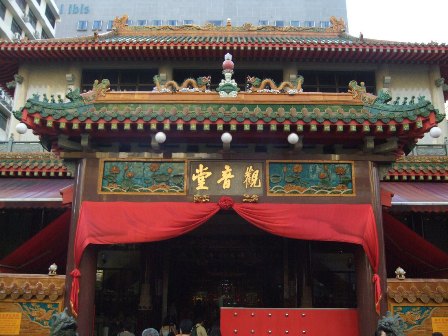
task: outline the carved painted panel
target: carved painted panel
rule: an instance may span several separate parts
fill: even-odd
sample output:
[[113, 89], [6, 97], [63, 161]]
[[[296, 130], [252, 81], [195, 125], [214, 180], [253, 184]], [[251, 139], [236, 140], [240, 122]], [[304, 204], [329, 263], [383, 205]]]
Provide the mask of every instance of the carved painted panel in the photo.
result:
[[100, 160], [100, 174], [98, 192], [104, 194], [112, 193], [117, 194], [142, 194], [185, 195], [187, 190], [186, 181], [186, 161], [164, 160]]
[[355, 196], [354, 169], [354, 162], [312, 161], [267, 161], [267, 194], [270, 196]]
[[[448, 306], [443, 304], [425, 305], [414, 304], [416, 305], [392, 305], [392, 315], [398, 314], [403, 321], [403, 330], [407, 336], [412, 336], [431, 335], [434, 331], [444, 332], [448, 331], [448, 324], [444, 323], [433, 323], [438, 319], [445, 321], [448, 316]], [[446, 317], [444, 319], [439, 317]]]

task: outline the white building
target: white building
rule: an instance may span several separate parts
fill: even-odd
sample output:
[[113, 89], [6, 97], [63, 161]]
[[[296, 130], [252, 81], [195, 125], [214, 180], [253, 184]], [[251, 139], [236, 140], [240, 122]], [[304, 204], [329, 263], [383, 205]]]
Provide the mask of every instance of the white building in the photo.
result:
[[157, 1], [153, 0], [142, 1], [138, 0], [120, 2], [119, 6], [96, 0], [56, 0], [62, 20], [56, 31], [57, 37], [89, 36], [93, 34], [93, 31], [106, 32], [111, 30], [114, 18], [125, 14], [129, 17], [127, 24], [131, 26], [176, 26], [188, 24], [199, 25], [212, 24], [216, 26], [224, 26], [228, 18], [231, 18], [233, 25], [240, 26], [247, 22], [255, 25], [284, 27], [288, 26], [313, 28], [318, 27], [325, 28], [330, 26], [329, 18], [333, 16], [344, 19], [347, 23], [346, 0], [296, 0], [292, 2], [288, 0], [267, 1], [263, 0], [250, 0], [240, 1], [232, 0], [219, 2], [207, 0], [182, 1], [174, 0]]
[[56, 23], [60, 18], [57, 6], [53, 0], [2, 0], [0, 3], [0, 38], [8, 41], [25, 39], [30, 40], [51, 38], [55, 38], [55, 27]]
[[[43, 39], [54, 38], [56, 22], [60, 20], [57, 6], [53, 0], [0, 0], [0, 40], [13, 41]], [[12, 98], [12, 93], [17, 82], [21, 82], [20, 77], [17, 77], [18, 81], [11, 81], [10, 79], [6, 82], [2, 81], [0, 85], [0, 140], [6, 140], [7, 136], [6, 131], [10, 120], [13, 103]]]

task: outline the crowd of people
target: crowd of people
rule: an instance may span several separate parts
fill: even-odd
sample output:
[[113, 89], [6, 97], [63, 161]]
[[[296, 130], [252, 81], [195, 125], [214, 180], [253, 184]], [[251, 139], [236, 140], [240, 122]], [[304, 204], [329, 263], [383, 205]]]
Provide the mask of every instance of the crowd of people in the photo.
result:
[[[173, 319], [167, 316], [164, 320], [160, 329], [158, 329], [151, 327], [144, 330], [141, 335], [144, 336], [213, 336], [221, 336], [219, 326], [220, 325], [214, 324], [207, 331], [203, 317], [196, 318], [194, 324], [191, 319], [185, 319], [181, 320], [178, 327]], [[116, 336], [136, 336], [131, 330], [130, 326], [123, 325], [120, 331]]]

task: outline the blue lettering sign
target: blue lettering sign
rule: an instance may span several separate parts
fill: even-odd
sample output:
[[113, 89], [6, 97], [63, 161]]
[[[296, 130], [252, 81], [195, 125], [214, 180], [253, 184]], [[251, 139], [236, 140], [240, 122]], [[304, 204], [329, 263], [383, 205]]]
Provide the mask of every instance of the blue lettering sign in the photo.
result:
[[[88, 6], [84, 4], [70, 4], [69, 7], [67, 15], [68, 14], [89, 14], [90, 11], [89, 6]], [[63, 14], [62, 10], [63, 10], [62, 4], [60, 13]]]

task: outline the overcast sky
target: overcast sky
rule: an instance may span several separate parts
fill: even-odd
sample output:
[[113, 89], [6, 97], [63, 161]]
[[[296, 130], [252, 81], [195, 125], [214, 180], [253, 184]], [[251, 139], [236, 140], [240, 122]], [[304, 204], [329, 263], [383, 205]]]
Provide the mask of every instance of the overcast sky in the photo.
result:
[[448, 43], [448, 0], [366, 0], [347, 0], [347, 7], [349, 26], [349, 33], [354, 36], [358, 36], [362, 31], [364, 38], [388, 40], [406, 42], [429, 42], [433, 41], [441, 43]]

